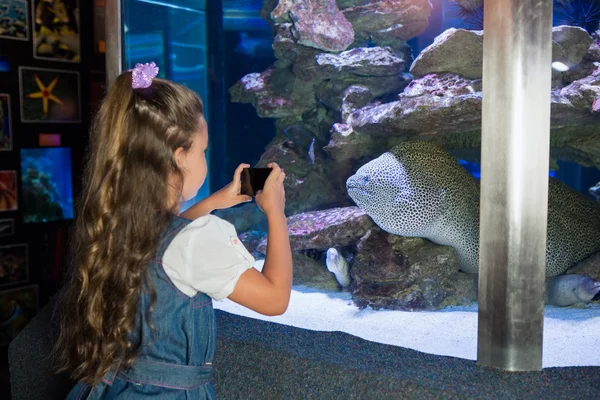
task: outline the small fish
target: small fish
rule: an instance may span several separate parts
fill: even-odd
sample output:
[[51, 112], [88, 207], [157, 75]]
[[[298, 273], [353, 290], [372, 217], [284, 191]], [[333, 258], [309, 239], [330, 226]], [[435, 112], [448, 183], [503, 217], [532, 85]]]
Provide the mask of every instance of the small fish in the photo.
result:
[[569, 67], [563, 63], [558, 61], [551, 63], [553, 69], [560, 72], [565, 72], [569, 70]]
[[301, 148], [307, 151], [308, 158], [313, 165], [315, 161], [315, 156], [314, 151], [316, 139], [312, 132], [308, 131], [300, 122], [295, 124], [291, 125], [283, 130], [285, 136], [289, 139], [295, 144]]
[[310, 146], [308, 152], [308, 156], [312, 164], [314, 165], [315, 161], [314, 146], [315, 142], [315, 138], [313, 138]]
[[600, 181], [593, 186], [588, 189], [588, 193], [594, 197], [596, 201], [600, 201]]

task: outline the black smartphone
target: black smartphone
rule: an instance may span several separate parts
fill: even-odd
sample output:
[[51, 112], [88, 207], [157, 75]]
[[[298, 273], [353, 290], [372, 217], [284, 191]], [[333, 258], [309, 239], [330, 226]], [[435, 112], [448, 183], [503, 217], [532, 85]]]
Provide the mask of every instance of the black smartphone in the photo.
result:
[[272, 170], [271, 168], [243, 168], [241, 176], [241, 194], [252, 196], [254, 197], [258, 191], [263, 189], [265, 182]]

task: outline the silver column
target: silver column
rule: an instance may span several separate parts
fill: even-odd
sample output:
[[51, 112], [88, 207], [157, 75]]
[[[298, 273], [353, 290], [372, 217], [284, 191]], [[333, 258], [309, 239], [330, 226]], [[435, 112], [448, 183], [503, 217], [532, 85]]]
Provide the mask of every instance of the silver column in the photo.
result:
[[513, 371], [540, 370], [542, 366], [542, 349], [548, 188], [552, 31], [552, 0], [485, 0], [483, 82], [481, 204], [479, 288], [478, 364]]
[[106, 52], [106, 84], [108, 88], [116, 78], [122, 72], [123, 64], [123, 45], [122, 36], [123, 28], [122, 7], [122, 0], [105, 0], [105, 30]]

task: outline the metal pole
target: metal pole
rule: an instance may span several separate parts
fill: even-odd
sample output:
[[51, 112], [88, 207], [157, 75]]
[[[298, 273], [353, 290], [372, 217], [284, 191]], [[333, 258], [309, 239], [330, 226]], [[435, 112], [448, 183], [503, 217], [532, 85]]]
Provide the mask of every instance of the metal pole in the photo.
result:
[[116, 78], [122, 72], [123, 66], [123, 35], [122, 0], [105, 0], [105, 18], [106, 62], [106, 86], [109, 87]]
[[482, 148], [479, 280], [478, 365], [494, 367], [511, 371], [541, 370], [544, 302], [550, 124], [552, 0], [485, 0], [484, 16]]

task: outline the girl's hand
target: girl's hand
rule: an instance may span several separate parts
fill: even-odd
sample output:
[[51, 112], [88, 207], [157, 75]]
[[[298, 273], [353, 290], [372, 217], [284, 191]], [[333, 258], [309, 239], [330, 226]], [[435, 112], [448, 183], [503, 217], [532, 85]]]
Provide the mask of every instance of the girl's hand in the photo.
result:
[[284, 211], [285, 209], [285, 192], [283, 183], [285, 178], [285, 174], [281, 168], [275, 163], [271, 163], [267, 166], [272, 169], [264, 185], [264, 189], [256, 194], [256, 202], [261, 209], [267, 216], [279, 214], [285, 215]]
[[252, 201], [252, 197], [247, 195], [241, 195], [241, 173], [244, 168], [249, 168], [250, 164], [240, 164], [235, 171], [232, 182], [212, 195], [210, 196], [215, 209], [222, 209], [229, 208], [241, 203]]

